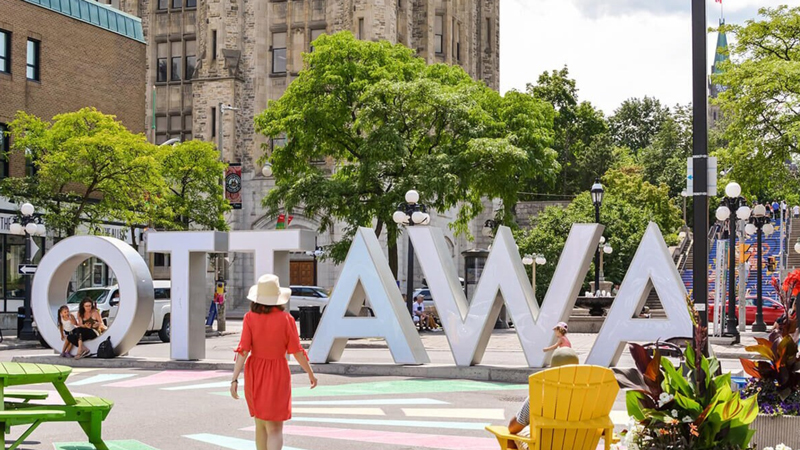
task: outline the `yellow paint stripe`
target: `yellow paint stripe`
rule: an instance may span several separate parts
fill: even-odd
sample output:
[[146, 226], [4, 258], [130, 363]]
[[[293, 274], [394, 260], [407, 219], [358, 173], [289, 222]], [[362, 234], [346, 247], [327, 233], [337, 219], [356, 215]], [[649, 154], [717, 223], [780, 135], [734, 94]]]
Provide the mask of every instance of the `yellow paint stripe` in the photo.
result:
[[341, 415], [351, 415], [374, 416], [385, 416], [385, 414], [381, 408], [318, 408], [292, 407], [292, 414], [318, 414]]
[[403, 413], [409, 417], [451, 418], [464, 419], [478, 419], [501, 420], [505, 418], [505, 413], [504, 409], [479, 408], [427, 408], [423, 409], [411, 408], [402, 408]]

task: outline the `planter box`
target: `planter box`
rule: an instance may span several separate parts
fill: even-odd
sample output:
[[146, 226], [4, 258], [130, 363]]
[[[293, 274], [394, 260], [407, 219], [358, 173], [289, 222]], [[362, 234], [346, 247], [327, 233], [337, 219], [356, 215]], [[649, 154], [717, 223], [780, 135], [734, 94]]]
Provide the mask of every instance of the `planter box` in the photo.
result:
[[759, 414], [756, 419], [750, 426], [750, 428], [756, 430], [755, 434], [751, 442], [752, 446], [757, 449], [762, 449], [768, 446], [773, 447], [782, 443], [794, 449], [800, 449], [800, 416], [772, 416]]

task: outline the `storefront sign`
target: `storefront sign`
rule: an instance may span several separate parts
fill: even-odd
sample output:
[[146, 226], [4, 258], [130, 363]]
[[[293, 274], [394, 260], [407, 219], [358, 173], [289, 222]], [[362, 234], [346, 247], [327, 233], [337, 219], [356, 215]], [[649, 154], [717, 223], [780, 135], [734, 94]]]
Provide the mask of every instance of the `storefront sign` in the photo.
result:
[[[529, 366], [542, 368], [549, 360], [542, 348], [554, 342], [553, 327], [559, 320], [567, 323], [603, 229], [600, 225], [575, 224], [572, 229], [541, 308], [535, 298], [509, 227], [500, 227], [472, 300], [468, 304], [442, 231], [432, 227], [414, 227], [409, 230], [457, 365], [466, 366], [480, 363], [501, 307], [505, 304], [514, 323]], [[310, 361], [321, 364], [339, 359], [349, 338], [384, 338], [397, 364], [423, 364], [429, 361], [373, 229], [359, 228], [309, 351]], [[205, 286], [207, 253], [234, 251], [254, 252], [254, 276], [276, 272], [284, 285], [288, 285], [290, 251], [314, 251], [313, 233], [302, 230], [275, 231], [201, 232], [160, 232], [149, 235], [148, 252], [171, 252], [171, 358], [178, 360], [193, 360], [205, 358], [205, 307], [207, 302]], [[589, 357], [587, 363], [607, 366], [616, 364], [627, 341], [647, 341], [692, 335], [692, 323], [685, 304], [686, 291], [657, 225], [649, 225]], [[68, 281], [78, 264], [90, 257], [102, 258], [119, 278], [121, 301], [119, 315], [107, 332], [119, 355], [133, 347], [144, 334], [153, 311], [153, 283], [143, 259], [129, 246], [112, 237], [81, 236], [64, 239], [43, 257], [33, 285], [33, 310], [43, 336], [54, 349], [62, 345], [55, 322], [57, 308], [64, 303]], [[664, 319], [633, 319], [641, 310], [652, 287], [656, 288], [668, 318]], [[368, 300], [376, 317], [357, 317], [362, 305]], [[89, 342], [89, 348], [94, 351], [100, 340]]]

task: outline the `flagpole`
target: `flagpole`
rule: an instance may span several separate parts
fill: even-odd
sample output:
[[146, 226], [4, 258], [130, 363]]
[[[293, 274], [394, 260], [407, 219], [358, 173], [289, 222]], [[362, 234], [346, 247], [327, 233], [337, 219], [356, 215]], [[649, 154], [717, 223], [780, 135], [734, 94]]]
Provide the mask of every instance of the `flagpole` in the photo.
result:
[[152, 143], [155, 144], [156, 142], [156, 87], [154, 84], [152, 87], [152, 120], [151, 129]]

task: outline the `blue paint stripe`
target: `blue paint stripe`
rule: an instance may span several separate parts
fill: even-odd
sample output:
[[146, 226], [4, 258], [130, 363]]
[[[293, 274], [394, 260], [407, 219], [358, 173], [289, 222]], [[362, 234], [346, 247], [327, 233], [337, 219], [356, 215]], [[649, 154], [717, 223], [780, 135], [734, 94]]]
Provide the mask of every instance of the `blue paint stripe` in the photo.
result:
[[[192, 390], [212, 388], [222, 388], [229, 387], [231, 383], [230, 381], [221, 381], [219, 382], [213, 382], [173, 387], [161, 388], [161, 390], [175, 391], [184, 390]], [[239, 385], [243, 387], [243, 380], [240, 380]]]
[[69, 386], [80, 386], [92, 384], [102, 383], [115, 381], [132, 377], [137, 376], [134, 374], [98, 374], [100, 375], [95, 375], [76, 382], [68, 383]]
[[[256, 450], [256, 446], [255, 441], [213, 434], [201, 433], [203, 434], [184, 435], [183, 437], [206, 443], [228, 449], [233, 450]], [[304, 450], [296, 448], [284, 446], [282, 450]]]
[[444, 401], [426, 398], [410, 398], [406, 399], [374, 399], [352, 400], [331, 400], [309, 401], [293, 401], [292, 404], [296, 406], [307, 405], [332, 406], [335, 405], [418, 405], [446, 405], [450, 403]]
[[452, 422], [434, 422], [430, 421], [396, 420], [364, 419], [335, 418], [301, 417], [293, 417], [290, 422], [309, 422], [353, 425], [376, 426], [404, 427], [415, 428], [425, 428], [463, 430], [484, 430], [485, 427], [491, 425], [490, 423]]

